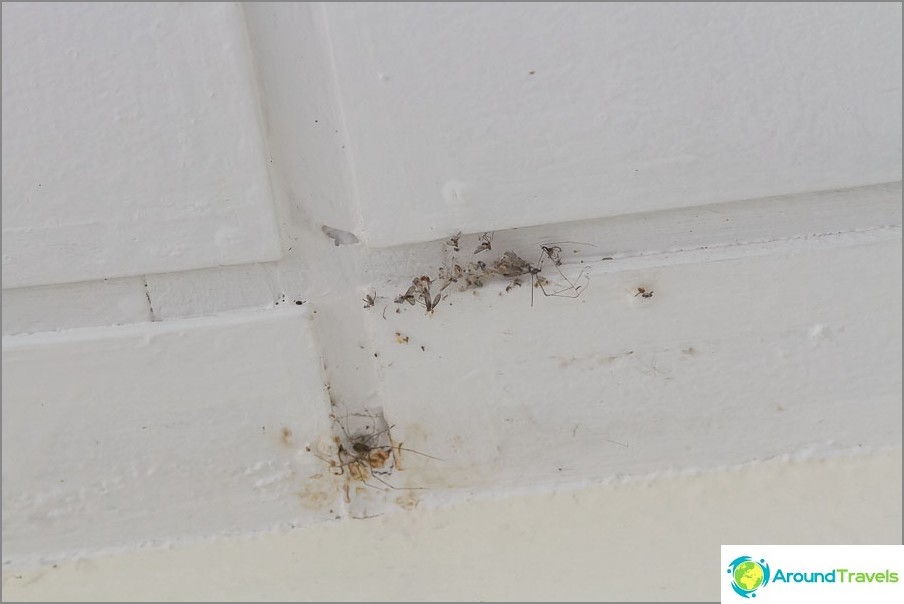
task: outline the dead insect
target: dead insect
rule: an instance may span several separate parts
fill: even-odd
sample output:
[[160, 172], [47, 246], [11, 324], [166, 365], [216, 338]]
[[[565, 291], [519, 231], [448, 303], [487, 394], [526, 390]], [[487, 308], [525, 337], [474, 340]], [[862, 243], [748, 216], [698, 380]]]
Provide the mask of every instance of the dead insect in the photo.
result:
[[440, 267], [438, 271], [437, 280], [443, 282], [443, 284], [440, 290], [442, 292], [453, 283], [457, 282], [463, 273], [462, 267], [456, 263], [451, 269], [444, 267]]
[[395, 334], [397, 343], [402, 344], [407, 344], [409, 341], [409, 337], [406, 335], [401, 334], [400, 332], [396, 332]]
[[507, 278], [520, 276], [526, 274], [535, 274], [540, 271], [534, 267], [528, 262], [520, 257], [514, 252], [508, 251], [503, 254], [503, 257], [497, 260], [494, 264], [494, 268], [495, 272], [502, 276]]
[[445, 244], [452, 247], [455, 252], [460, 251], [460, 246], [459, 242], [462, 232], [460, 231], [448, 240]]
[[[531, 264], [513, 252], [509, 251], [504, 253], [503, 257], [496, 261], [494, 268], [495, 272], [504, 277], [517, 277], [527, 274], [531, 276], [532, 286], [531, 303], [533, 307], [533, 288], [540, 288], [544, 295], [548, 297], [579, 297], [588, 283], [587, 269], [583, 269], [575, 278], [569, 278], [559, 267], [561, 263], [560, 256], [561, 248], [557, 245], [550, 244], [541, 246], [541, 254], [536, 266]], [[541, 274], [547, 260], [552, 261], [557, 273], [561, 279], [561, 283], [556, 283]]]
[[394, 470], [401, 470], [401, 451], [407, 451], [423, 457], [440, 460], [438, 458], [407, 448], [393, 441], [390, 431], [394, 427], [387, 424], [381, 413], [374, 415], [366, 411], [346, 415], [343, 419], [331, 413], [334, 426], [333, 443], [335, 447], [329, 459], [315, 453], [308, 447], [305, 449], [328, 464], [333, 475], [347, 475], [346, 492], [347, 501], [349, 495], [348, 486], [350, 481], [360, 482], [371, 488], [382, 488], [368, 482], [372, 479], [391, 489], [406, 490], [420, 489], [423, 487], [397, 487], [381, 477], [392, 475]]
[[480, 245], [476, 249], [473, 254], [476, 254], [485, 251], [492, 250], [493, 233], [485, 232], [479, 238]]
[[510, 292], [514, 287], [519, 287], [523, 284], [520, 278], [515, 278], [505, 289], [506, 292]]
[[655, 292], [652, 290], [648, 291], [642, 287], [638, 287], [634, 296], [635, 298], [639, 295], [645, 298], [651, 298]]
[[[561, 255], [562, 249], [559, 244], [570, 244], [597, 247], [592, 244], [577, 242], [568, 241], [564, 242], [541, 244], [541, 254], [537, 264], [538, 273], [542, 271], [547, 260], [552, 262], [558, 275], [557, 283], [537, 274], [535, 286], [539, 286], [546, 296], [568, 297], [575, 298], [579, 297], [589, 283], [588, 269], [584, 268], [574, 277], [570, 277], [560, 268], [562, 264]], [[547, 286], [553, 291], [547, 291]]]
[[427, 313], [431, 313], [439, 303], [441, 294], [438, 294], [434, 297], [431, 292], [431, 285], [434, 280], [427, 275], [423, 275], [412, 280], [412, 286], [415, 290], [412, 292], [415, 296], [416, 301], [421, 301], [424, 305]]
[[433, 300], [430, 299], [429, 292], [424, 292], [423, 297], [425, 303], [426, 311], [429, 313], [433, 311], [435, 307], [440, 303], [441, 294], [437, 294]]
[[[640, 372], [646, 375], [655, 377], [663, 374], [667, 375], [670, 374], [670, 370], [662, 370], [657, 367], [657, 361], [654, 356], [650, 365], [641, 365], [636, 369]], [[664, 380], [671, 380], [672, 378], [665, 377]], [[638, 364], [640, 361], [638, 358]]]
[[[531, 275], [532, 284], [534, 284], [534, 278], [539, 275], [540, 269], [535, 267], [512, 251], [506, 251], [501, 258], [495, 261], [493, 269], [495, 273], [507, 278], [515, 278], [527, 274]], [[533, 288], [531, 291], [531, 304], [533, 307]]]
[[[391, 474], [393, 466], [387, 466], [387, 462], [393, 457], [393, 444], [389, 435], [389, 427], [377, 430], [377, 421], [368, 413], [347, 414], [342, 421], [334, 413], [331, 418], [341, 434], [334, 436], [335, 450], [335, 459], [327, 459], [316, 455], [328, 464], [332, 473], [336, 475], [346, 474], [349, 481], [358, 481], [375, 488], [367, 481], [372, 478], [392, 488], [396, 488], [377, 476], [377, 474]], [[354, 417], [360, 427], [362, 417], [366, 423], [361, 429], [352, 428], [350, 421]], [[380, 417], [378, 421], [385, 426], [385, 421]], [[346, 489], [346, 498], [348, 499], [348, 483]]]
[[561, 266], [562, 263], [561, 258], [561, 254], [562, 248], [556, 245], [549, 246], [541, 245], [541, 249], [543, 253], [548, 258], [553, 261], [556, 266]]
[[375, 305], [376, 295], [374, 291], [374, 294], [366, 294], [365, 298], [361, 299], [364, 303], [364, 308], [370, 308]]
[[408, 288], [406, 293], [398, 296], [395, 300], [395, 304], [400, 304], [407, 301], [410, 305], [414, 305], [416, 303], [417, 285], [413, 285]]

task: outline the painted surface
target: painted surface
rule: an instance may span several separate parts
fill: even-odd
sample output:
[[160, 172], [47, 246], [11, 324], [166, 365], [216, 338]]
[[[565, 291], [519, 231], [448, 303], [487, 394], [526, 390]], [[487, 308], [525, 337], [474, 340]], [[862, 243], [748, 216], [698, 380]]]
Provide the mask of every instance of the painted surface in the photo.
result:
[[26, 288], [2, 289], [2, 329], [4, 335], [11, 334], [50, 332], [73, 327], [96, 327], [146, 322], [152, 317], [143, 280], [139, 277], [125, 278]]
[[88, 280], [277, 259], [280, 250], [255, 97], [247, 37], [240, 7], [229, 3], [44, 4], [3, 3], [3, 288]]
[[460, 231], [473, 232], [901, 180], [901, 3], [769, 3], [599, 3], [363, 4], [330, 3], [326, 9], [360, 200], [362, 237], [371, 245], [383, 246], [435, 239]]
[[[359, 215], [356, 200], [357, 193], [353, 172], [354, 159], [340, 99], [331, 40], [323, 3], [301, 2], [289, 3], [251, 2], [243, 6], [253, 54], [256, 79], [259, 87], [261, 108], [268, 145], [271, 177], [274, 183], [274, 193], [281, 207], [288, 241], [292, 241], [301, 225], [313, 226], [309, 237], [319, 238], [321, 225], [349, 231], [358, 229]], [[363, 156], [359, 160], [367, 162], [371, 159]]]
[[[511, 287], [511, 279], [487, 279], [485, 286], [460, 292], [454, 284], [432, 314], [403, 303], [401, 315], [390, 309], [384, 322], [377, 307], [372, 314], [373, 349], [379, 353], [380, 399], [396, 440], [415, 450], [441, 458], [443, 463], [414, 454], [405, 456], [408, 469], [405, 486], [423, 484], [476, 488], [479, 484], [524, 486], [674, 469], [748, 462], [790, 451], [896, 445], [901, 439], [900, 279], [887, 278], [901, 268], [899, 231], [889, 231], [861, 241], [827, 237], [781, 247], [751, 245], [731, 252], [700, 251], [620, 261], [587, 260], [543, 269], [548, 297], [537, 287], [530, 308], [530, 277], [522, 277], [523, 286]], [[574, 298], [568, 280], [587, 290]], [[783, 289], [769, 287], [781, 273]]]
[[328, 431], [327, 408], [317, 349], [311, 341], [308, 312], [304, 308], [276, 313], [139, 325], [108, 330], [77, 330], [67, 334], [26, 336], [4, 344], [3, 415], [3, 536], [5, 561], [59, 559], [61, 554], [148, 544], [169, 544], [216, 534], [237, 534], [309, 524], [335, 517], [329, 512], [340, 491], [326, 474], [321, 481], [310, 477], [323, 471], [322, 462], [305, 453], [302, 446]]
[[[901, 294], [900, 185], [828, 194], [679, 210], [568, 228], [496, 232], [492, 248], [473, 256], [479, 238], [462, 235], [459, 262], [481, 257], [491, 267], [504, 249], [535, 259], [538, 241], [584, 239], [595, 244], [566, 247], [561, 267], [547, 262], [541, 273], [549, 292], [571, 280], [584, 289], [578, 297], [546, 296], [523, 274], [521, 285], [489, 275], [483, 286], [462, 291], [453, 283], [430, 315], [421, 304], [394, 303], [415, 276], [431, 274], [458, 255], [445, 242], [378, 253], [360, 246], [336, 246], [325, 235], [273, 267], [218, 269], [151, 280], [141, 294], [155, 309], [156, 320], [123, 327], [4, 337], [4, 561], [18, 566], [42, 558], [49, 561], [147, 542], [159, 544], [300, 526], [335, 518], [358, 518], [467, 501], [485, 494], [582, 488], [622, 476], [643, 477], [669, 470], [710, 470], [795, 453], [820, 458], [893, 448], [901, 441]], [[658, 252], [641, 246], [655, 232]], [[784, 212], [782, 227], [773, 226], [775, 212]], [[283, 427], [293, 432], [283, 448]], [[36, 384], [34, 375], [54, 376]]]
[[[118, 597], [120, 585], [140, 585], [147, 598], [226, 597], [425, 597], [555, 597], [523, 577], [576, 577], [561, 594], [590, 599], [708, 597], [701, 574], [722, 542], [887, 540], [900, 514], [901, 360], [900, 5], [615, 5], [347, 5], [249, 3], [4, 7], [4, 24], [32, 23], [4, 36], [4, 51], [3, 538], [5, 588], [25, 598], [51, 597], [55, 588], [89, 598]], [[59, 137], [41, 113], [87, 119], [90, 145]], [[650, 591], [637, 577], [663, 547], [670, 560], [685, 560]], [[463, 278], [439, 291], [457, 263], [478, 266], [483, 285], [462, 290]], [[49, 198], [27, 193], [50, 164], [58, 168]], [[497, 265], [507, 251], [523, 258], [520, 286]], [[14, 59], [72, 47], [80, 52], [25, 66]], [[768, 511], [769, 524], [737, 524], [737, 508]], [[566, 550], [599, 552], [578, 562], [545, 546], [561, 534]], [[598, 559], [613, 570], [605, 592], [578, 577], [598, 577]], [[38, 75], [72, 97], [63, 111]], [[135, 552], [144, 546], [181, 546], [167, 553]], [[81, 60], [103, 50], [122, 61]], [[168, 579], [148, 588], [143, 570]], [[381, 580], [391, 565], [397, 585]], [[561, 248], [544, 258], [540, 244]]]
[[140, 551], [121, 556], [68, 562], [47, 569], [7, 571], [3, 575], [4, 594], [12, 600], [122, 601], [141, 593], [147, 600], [278, 601], [718, 601], [720, 584], [719, 545], [730, 542], [891, 544], [900, 543], [901, 448], [872, 455], [805, 461], [782, 458], [750, 467], [707, 474], [683, 474], [583, 490], [521, 494], [442, 509], [423, 509], [366, 520], [324, 525], [257, 539], [235, 539], [164, 551]]

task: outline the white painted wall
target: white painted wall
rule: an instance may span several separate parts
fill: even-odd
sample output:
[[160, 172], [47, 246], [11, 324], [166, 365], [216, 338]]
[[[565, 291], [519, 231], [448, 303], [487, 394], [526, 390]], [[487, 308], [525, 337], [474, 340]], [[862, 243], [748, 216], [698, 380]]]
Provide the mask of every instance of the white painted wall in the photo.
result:
[[258, 313], [215, 320], [199, 319], [92, 330], [76, 330], [63, 335], [21, 337], [8, 342], [4, 350], [3, 411], [4, 504], [3, 537], [11, 556], [40, 558], [46, 554], [196, 539], [220, 533], [239, 534], [333, 519], [327, 502], [338, 498], [328, 481], [315, 493], [308, 476], [322, 470], [320, 461], [300, 450], [301, 444], [315, 440], [329, 428], [328, 409], [317, 351], [310, 337], [310, 312], [293, 306], [282, 313]]
[[353, 159], [361, 210], [360, 234], [372, 245], [392, 245], [438, 238], [449, 234], [525, 226], [901, 180], [901, 6], [897, 3], [719, 3], [405, 3], [329, 3], [325, 8]]
[[[899, 4], [326, 4], [318, 3], [43, 5], [3, 5], [3, 589], [17, 599], [124, 598], [132, 585], [146, 598], [394, 598], [428, 597], [467, 598], [513, 598], [542, 593], [538, 571], [497, 579], [499, 553], [515, 549], [511, 569], [528, 569], [540, 559], [551, 574], [576, 577], [563, 598], [711, 598], [704, 583], [719, 542], [899, 542], [901, 414], [901, 17]], [[564, 243], [561, 273], [548, 262], [542, 274], [561, 285], [580, 276], [586, 287], [577, 298], [551, 297], [499, 278], [468, 292], [451, 285], [434, 314], [392, 300], [416, 278], [457, 262], [493, 262], [509, 249], [536, 263], [540, 242]], [[380, 412], [406, 449], [380, 481], [357, 482], [323, 462], [348, 416]], [[527, 547], [526, 534], [561, 536], [563, 551], [587, 551], [590, 536], [615, 579], [602, 592], [584, 563]], [[349, 555], [385, 541], [378, 560], [406, 570], [382, 592]], [[684, 561], [683, 576], [658, 585], [625, 549], [650, 557], [660, 550]], [[736, 507], [768, 510], [770, 533], [737, 533]], [[495, 229], [493, 249], [474, 256], [478, 233]], [[323, 226], [350, 232], [338, 246]], [[443, 241], [464, 230], [458, 253]], [[176, 548], [167, 553], [136, 552], [141, 546]], [[471, 532], [490, 535], [477, 545], [463, 537]]]
[[88, 280], [277, 259], [280, 251], [250, 65], [248, 41], [240, 5], [225, 3], [7, 3], [3, 8], [3, 288]]

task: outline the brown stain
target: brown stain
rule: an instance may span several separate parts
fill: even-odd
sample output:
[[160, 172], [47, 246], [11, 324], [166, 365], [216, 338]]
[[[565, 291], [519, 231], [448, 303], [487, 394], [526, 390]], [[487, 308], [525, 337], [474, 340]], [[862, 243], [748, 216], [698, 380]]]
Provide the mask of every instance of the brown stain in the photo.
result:
[[318, 490], [307, 488], [297, 493], [297, 495], [303, 507], [309, 509], [320, 510], [330, 499], [332, 491]]
[[293, 433], [291, 429], [285, 426], [280, 429], [280, 442], [285, 446], [293, 446]]
[[369, 477], [369, 473], [364, 463], [360, 461], [354, 460], [346, 466], [347, 474], [349, 481], [366, 482]]
[[408, 511], [416, 509], [420, 503], [420, 499], [415, 491], [409, 491], [404, 494], [396, 497], [395, 502], [398, 506]]
[[385, 448], [374, 448], [369, 451], [367, 455], [367, 461], [371, 468], [381, 469], [385, 467], [386, 463], [390, 456], [390, 452]]
[[[304, 506], [322, 511], [325, 502], [334, 502], [337, 495], [350, 504], [365, 495], [372, 496], [375, 489], [383, 492], [387, 495], [394, 495], [390, 489], [402, 490], [409, 489], [434, 488], [419, 484], [420, 480], [409, 480], [400, 473], [396, 479], [386, 478], [404, 470], [401, 461], [402, 451], [410, 448], [404, 443], [394, 441], [390, 434], [387, 445], [374, 446], [371, 442], [353, 439], [347, 444], [339, 435], [321, 436], [318, 446], [308, 445], [304, 449], [320, 459], [326, 468], [321, 472], [313, 474], [309, 477], [302, 491], [297, 492], [297, 496]], [[404, 493], [397, 502], [403, 509], [414, 509], [420, 501], [416, 494]], [[417, 441], [426, 441], [426, 430], [421, 426], [413, 425], [409, 427], [411, 437]], [[420, 474], [422, 464], [418, 463], [416, 472]], [[404, 484], [417, 486], [401, 487], [398, 479]], [[461, 483], [460, 479], [452, 479], [455, 484]], [[378, 473], [383, 479], [377, 478]]]
[[295, 494], [303, 508], [310, 510], [314, 510], [324, 512], [331, 507], [336, 497], [341, 491], [341, 479], [328, 473], [317, 473], [310, 476], [302, 489]]
[[390, 435], [390, 441], [392, 445], [391, 449], [390, 449], [393, 460], [393, 466], [400, 471], [403, 471], [404, 469], [401, 462], [401, 453], [402, 443], [395, 444], [392, 440]]

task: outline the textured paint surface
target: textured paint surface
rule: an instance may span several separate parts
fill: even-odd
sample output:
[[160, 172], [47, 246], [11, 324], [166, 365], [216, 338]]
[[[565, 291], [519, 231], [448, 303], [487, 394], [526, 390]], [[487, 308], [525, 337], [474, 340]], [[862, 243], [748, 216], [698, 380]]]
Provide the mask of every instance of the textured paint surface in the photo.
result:
[[[658, 470], [742, 463], [791, 451], [893, 446], [901, 442], [900, 278], [888, 278], [901, 270], [900, 231], [895, 230], [858, 242], [839, 237], [820, 238], [770, 251], [754, 245], [719, 256], [709, 251], [664, 255], [631, 262], [594, 261], [611, 269], [606, 272], [592, 271], [586, 292], [578, 298], [546, 297], [537, 289], [530, 308], [530, 283], [505, 291], [506, 279], [465, 293], [453, 290], [430, 316], [421, 308], [403, 306], [403, 314], [373, 315], [374, 350], [379, 352], [380, 398], [395, 439], [444, 462], [407, 454], [404, 486], [477, 488], [479, 484], [524, 486], [654, 472]], [[561, 273], [575, 277], [586, 264], [562, 264]], [[655, 295], [647, 299], [636, 294], [638, 286]], [[782, 289], [769, 287], [781, 273]], [[543, 271], [553, 281], [562, 279], [555, 272]]]
[[438, 238], [452, 233], [526, 226], [717, 202], [901, 180], [901, 4], [612, 3], [352, 4], [333, 3], [326, 8], [360, 197], [362, 235], [370, 245], [392, 245]]
[[2, 289], [2, 327], [4, 335], [43, 332], [80, 327], [94, 327], [146, 322], [152, 317], [142, 278], [127, 278], [82, 282], [62, 285], [7, 289]]
[[3, 416], [3, 559], [32, 560], [73, 552], [150, 543], [170, 543], [217, 534], [235, 534], [309, 524], [335, 516], [328, 511], [339, 492], [326, 475], [321, 481], [309, 477], [324, 471], [323, 463], [302, 451], [305, 442], [313, 442], [329, 428], [317, 350], [310, 338], [309, 317], [305, 309], [278, 313], [127, 327], [110, 330], [83, 330], [49, 336], [25, 336], [4, 343]]
[[[586, 271], [587, 289], [578, 298], [546, 297], [527, 278], [520, 288], [501, 278], [464, 293], [453, 284], [434, 312], [392, 300], [415, 276], [431, 273], [454, 256], [445, 243], [378, 254], [360, 246], [335, 246], [326, 236], [275, 266], [221, 269], [159, 276], [134, 295], [154, 303], [156, 320], [113, 329], [79, 329], [50, 334], [4, 336], [4, 554], [12, 564], [145, 543], [162, 543], [299, 526], [340, 516], [364, 517], [416, 507], [442, 505], [505, 489], [573, 489], [620, 476], [645, 476], [665, 470], [710, 469], [798, 452], [818, 457], [900, 444], [900, 187], [888, 187], [738, 204], [575, 226], [590, 245], [566, 247], [560, 275], [549, 263], [543, 273], [553, 283]], [[394, 471], [357, 481], [348, 466], [330, 470], [330, 434], [349, 430], [348, 417], [365, 417], [381, 410], [401, 451]], [[493, 250], [480, 253], [489, 264], [506, 248], [529, 256], [545, 237], [531, 229], [496, 233]], [[700, 245], [689, 226], [711, 233], [725, 223], [737, 225]], [[632, 249], [655, 233], [660, 252]], [[461, 237], [462, 257], [471, 257], [477, 238]], [[786, 216], [781, 228], [770, 226], [779, 210]], [[374, 306], [362, 309], [364, 295], [376, 294]], [[808, 218], [817, 207], [827, 210], [817, 220]], [[636, 296], [638, 286], [654, 296]], [[54, 376], [35, 384], [34, 375]]]
[[277, 259], [280, 250], [253, 85], [248, 46], [240, 7], [230, 3], [212, 4], [47, 4], [13, 3], [3, 5], [3, 287], [11, 287], [68, 282]]
[[[4, 230], [3, 355], [3, 540], [5, 592], [28, 597], [120, 597], [122, 585], [159, 598], [406, 599], [426, 598], [703, 598], [719, 542], [887, 540], [900, 521], [901, 315], [900, 28], [900, 5], [615, 5], [339, 5], [252, 3], [235, 5], [4, 6], [4, 28], [28, 14], [54, 25], [4, 33], [4, 125], [30, 103], [36, 109], [4, 136]], [[546, 297], [526, 272], [520, 285], [486, 274], [484, 286], [461, 292], [451, 283], [429, 315], [423, 297], [395, 303], [418, 280], [478, 259], [490, 269], [506, 250], [539, 264], [542, 244], [560, 242], [562, 265], [544, 261], [545, 287], [574, 297]], [[32, 124], [50, 107], [62, 117], [85, 114], [90, 145], [49, 144], [53, 123]], [[51, 197], [20, 194], [49, 163], [60, 167]], [[106, 111], [137, 105], [127, 137], [104, 129]], [[48, 71], [73, 99], [62, 108], [35, 77]], [[117, 60], [59, 59], [56, 49], [102, 49]], [[648, 570], [660, 554], [680, 563], [650, 581]], [[33, 60], [34, 73], [11, 58], [27, 50], [50, 60]], [[460, 230], [459, 250], [445, 243]], [[113, 240], [91, 231], [101, 223]]]
[[424, 509], [367, 520], [319, 526], [253, 540], [232, 539], [177, 549], [69, 562], [54, 568], [3, 572], [4, 594], [14, 600], [124, 600], [140, 595], [148, 600], [277, 601], [709, 601], [719, 600], [718, 546], [728, 542], [900, 544], [901, 502], [901, 451], [900, 447], [873, 455], [803, 462], [780, 458], [748, 468], [705, 474], [684, 474], [577, 491], [549, 492], [527, 496], [508, 493], [506, 500], [477, 502], [443, 509]]

